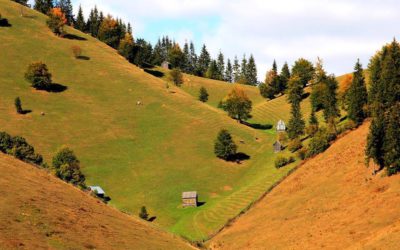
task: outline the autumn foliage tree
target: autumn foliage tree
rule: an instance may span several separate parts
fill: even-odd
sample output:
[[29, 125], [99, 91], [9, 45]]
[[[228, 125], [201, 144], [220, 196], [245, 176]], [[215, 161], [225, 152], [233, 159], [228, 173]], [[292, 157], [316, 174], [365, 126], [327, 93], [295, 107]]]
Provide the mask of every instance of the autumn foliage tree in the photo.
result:
[[103, 21], [102, 21], [98, 30], [98, 38], [105, 43], [110, 46], [114, 48], [118, 48], [120, 37], [121, 32], [120, 27], [116, 19], [114, 19], [111, 15], [107, 15], [109, 16], [105, 17]]
[[236, 119], [240, 122], [248, 119], [252, 116], [250, 115], [252, 108], [252, 103], [242, 88], [235, 86], [231, 91], [224, 99], [223, 102], [223, 106], [224, 110], [228, 112], [228, 115], [232, 118]]
[[49, 12], [49, 19], [47, 20], [47, 24], [51, 31], [58, 36], [64, 34], [64, 26], [67, 22], [67, 20], [64, 13], [62, 12], [61, 8], [52, 8]]

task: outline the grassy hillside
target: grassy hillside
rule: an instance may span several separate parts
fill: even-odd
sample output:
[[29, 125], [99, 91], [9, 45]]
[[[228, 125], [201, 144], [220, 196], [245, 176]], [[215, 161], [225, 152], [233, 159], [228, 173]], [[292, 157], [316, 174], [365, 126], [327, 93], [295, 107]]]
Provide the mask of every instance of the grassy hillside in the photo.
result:
[[365, 158], [364, 152], [369, 123], [366, 123], [356, 130], [341, 138], [337, 141], [324, 153], [308, 161], [249, 211], [211, 241], [210, 244], [213, 249], [262, 249], [266, 248], [287, 249], [317, 249], [321, 248], [338, 249], [394, 249], [398, 247], [400, 224], [400, 216], [398, 212], [400, 208], [400, 176], [385, 177], [373, 176], [371, 168], [366, 168], [364, 164]]
[[[196, 240], [203, 239], [220, 228], [226, 221], [241, 211], [290, 170], [293, 165], [276, 171], [273, 165], [275, 156], [272, 152], [272, 144], [275, 139], [274, 133], [265, 133], [239, 124], [228, 118], [224, 112], [206, 104], [200, 103], [183, 90], [173, 87], [167, 91], [164, 80], [157, 78], [130, 64], [114, 50], [88, 36], [70, 28], [66, 32], [76, 35], [75, 39], [58, 38], [51, 33], [45, 24], [45, 16], [31, 10], [25, 10], [25, 17], [20, 16], [20, 7], [12, 1], [0, 0], [0, 12], [13, 26], [0, 28], [0, 94], [0, 128], [14, 135], [24, 136], [49, 162], [57, 149], [64, 145], [73, 149], [81, 161], [88, 184], [100, 185], [111, 198], [110, 205], [135, 215], [144, 204], [155, 218], [154, 223], [168, 230]], [[44, 61], [53, 75], [53, 81], [68, 88], [63, 92], [51, 93], [33, 90], [24, 79], [24, 73], [29, 63], [39, 60]], [[214, 140], [221, 127], [230, 130], [236, 141], [243, 140], [239, 147], [240, 151], [249, 155], [250, 159], [239, 164], [221, 161], [215, 158], [213, 151]], [[184, 209], [180, 207], [181, 191], [198, 190], [201, 202], [205, 202], [201, 207]], [[21, 97], [23, 108], [34, 111], [26, 115], [17, 115], [13, 103], [17, 96]], [[80, 46], [88, 60], [78, 60], [73, 57], [71, 50], [72, 45]], [[262, 101], [254, 90], [254, 104]], [[137, 106], [136, 101], [141, 101], [144, 105]]]
[[0, 180], [0, 187], [3, 192], [2, 199], [0, 203], [1, 210], [0, 217], [0, 249], [6, 249], [194, 249], [189, 245], [180, 239], [162, 231], [148, 223], [135, 219], [107, 206], [98, 200], [63, 182], [43, 171], [6, 155], [0, 154], [0, 170], [3, 174]]

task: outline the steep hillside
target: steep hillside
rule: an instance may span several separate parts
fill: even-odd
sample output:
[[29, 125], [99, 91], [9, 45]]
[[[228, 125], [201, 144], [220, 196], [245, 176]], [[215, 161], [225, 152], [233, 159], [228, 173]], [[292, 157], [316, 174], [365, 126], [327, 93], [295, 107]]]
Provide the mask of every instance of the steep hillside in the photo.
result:
[[356, 130], [339, 139], [324, 153], [308, 161], [249, 211], [211, 241], [210, 245], [214, 249], [316, 249], [324, 248], [335, 249], [351, 248], [356, 249], [364, 248], [369, 249], [397, 249], [400, 238], [400, 216], [398, 212], [400, 208], [400, 176], [386, 177], [372, 175], [371, 168], [366, 168], [364, 164], [364, 151], [369, 124], [367, 123]]
[[2, 174], [0, 181], [0, 188], [3, 192], [0, 202], [0, 249], [7, 249], [194, 249], [189, 244], [176, 237], [164, 232], [148, 223], [133, 218], [107, 206], [98, 200], [67, 184], [50, 175], [44, 171], [0, 153], [0, 170]]
[[[183, 90], [173, 87], [167, 89], [164, 80], [157, 78], [130, 64], [114, 50], [93, 38], [68, 27], [69, 38], [60, 38], [53, 35], [45, 24], [45, 16], [32, 10], [24, 9], [24, 16], [20, 16], [20, 6], [10, 0], [0, 0], [0, 14], [9, 20], [11, 27], [0, 27], [0, 94], [0, 128], [14, 135], [22, 135], [50, 162], [57, 149], [64, 145], [73, 149], [80, 160], [89, 185], [100, 185], [111, 198], [110, 205], [135, 215], [143, 205], [147, 207], [155, 223], [171, 231], [195, 240], [203, 239], [220, 228], [230, 218], [235, 216], [290, 170], [293, 165], [276, 171], [273, 165], [275, 156], [271, 148], [276, 136], [236, 123], [220, 110], [196, 100]], [[65, 87], [64, 91], [56, 93], [33, 90], [23, 77], [29, 63], [39, 60], [45, 62], [53, 76], [54, 82]], [[214, 156], [213, 146], [217, 133], [222, 128], [228, 129], [239, 144], [239, 151], [251, 157], [240, 164], [221, 161]], [[181, 191], [198, 190], [202, 207], [183, 209], [181, 205]], [[33, 110], [28, 115], [16, 115], [14, 101], [18, 95], [21, 99], [23, 108]], [[75, 59], [71, 51], [73, 45], [81, 46], [85, 60]], [[136, 105], [139, 100], [143, 105]]]

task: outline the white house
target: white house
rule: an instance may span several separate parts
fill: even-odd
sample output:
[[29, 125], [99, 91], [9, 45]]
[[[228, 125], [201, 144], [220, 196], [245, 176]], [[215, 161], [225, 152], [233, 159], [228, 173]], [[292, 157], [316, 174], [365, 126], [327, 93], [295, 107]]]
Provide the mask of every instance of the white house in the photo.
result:
[[278, 132], [285, 132], [286, 130], [286, 126], [284, 122], [285, 121], [279, 120], [277, 124], [276, 129]]

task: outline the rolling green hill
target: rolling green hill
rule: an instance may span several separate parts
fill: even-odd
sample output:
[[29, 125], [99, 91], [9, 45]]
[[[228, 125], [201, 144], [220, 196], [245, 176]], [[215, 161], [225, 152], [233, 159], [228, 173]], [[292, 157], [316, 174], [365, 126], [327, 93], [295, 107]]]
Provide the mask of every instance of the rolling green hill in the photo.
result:
[[[258, 131], [240, 124], [227, 117], [225, 113], [215, 107], [220, 95], [224, 96], [225, 86], [217, 91], [221, 94], [210, 97], [211, 106], [198, 101], [191, 95], [190, 86], [185, 84], [182, 88], [166, 88], [165, 80], [157, 78], [130, 64], [114, 50], [93, 38], [68, 27], [67, 32], [74, 35], [71, 39], [55, 37], [46, 26], [44, 15], [25, 9], [25, 16], [20, 16], [20, 6], [11, 1], [0, 0], [0, 13], [10, 21], [11, 27], [0, 27], [0, 128], [14, 135], [22, 135], [50, 162], [57, 149], [64, 145], [73, 149], [81, 161], [88, 183], [102, 186], [111, 198], [110, 205], [135, 216], [144, 204], [155, 218], [154, 223], [170, 231], [194, 240], [205, 239], [260, 196], [290, 170], [292, 165], [276, 171], [273, 165], [275, 155], [271, 152], [275, 136], [273, 131]], [[24, 73], [29, 63], [39, 60], [45, 62], [53, 75], [53, 81], [68, 88], [64, 92], [52, 93], [33, 90], [24, 79]], [[221, 161], [214, 156], [213, 149], [214, 139], [221, 128], [228, 129], [239, 144], [239, 151], [249, 155], [250, 159], [239, 164]], [[197, 208], [180, 208], [181, 191], [196, 190], [203, 205]], [[23, 108], [33, 110], [28, 115], [17, 115], [14, 106], [14, 98], [21, 97]], [[87, 60], [77, 60], [73, 56], [70, 48], [74, 45], [80, 46]], [[264, 102], [255, 88], [249, 87], [254, 104], [258, 105]], [[204, 79], [204, 83], [212, 88], [213, 82]], [[139, 100], [144, 105], [135, 105]], [[215, 83], [216, 89], [221, 87]]]

